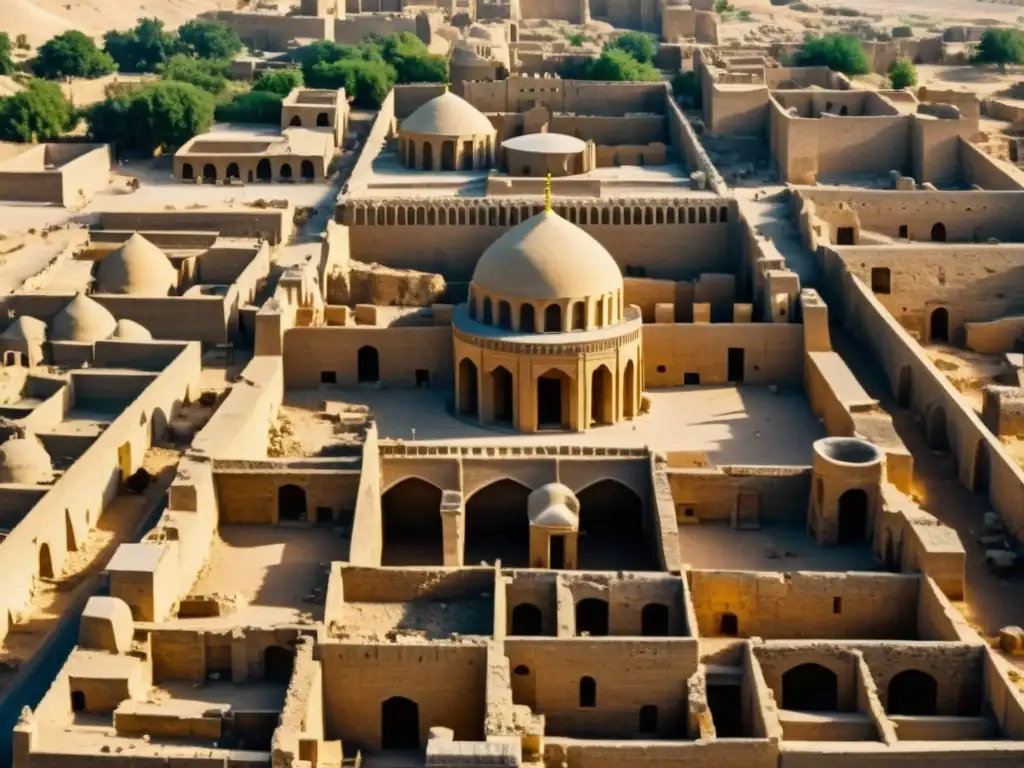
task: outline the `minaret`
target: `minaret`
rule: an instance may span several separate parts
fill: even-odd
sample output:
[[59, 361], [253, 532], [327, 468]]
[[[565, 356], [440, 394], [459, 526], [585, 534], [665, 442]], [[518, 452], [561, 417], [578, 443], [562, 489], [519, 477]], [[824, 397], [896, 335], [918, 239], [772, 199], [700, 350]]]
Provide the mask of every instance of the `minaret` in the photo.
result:
[[552, 212], [551, 199], [552, 176], [549, 172], [546, 177], [544, 191], [545, 202], [544, 207], [545, 212]]

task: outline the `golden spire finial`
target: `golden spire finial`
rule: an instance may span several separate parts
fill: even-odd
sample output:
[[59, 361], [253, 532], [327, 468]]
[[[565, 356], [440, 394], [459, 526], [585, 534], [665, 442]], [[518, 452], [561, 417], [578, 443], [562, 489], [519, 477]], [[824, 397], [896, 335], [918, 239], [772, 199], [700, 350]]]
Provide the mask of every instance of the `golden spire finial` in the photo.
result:
[[450, 89], [450, 85], [447, 81], [444, 84], [444, 93], [448, 93]]
[[549, 172], [546, 177], [544, 190], [545, 202], [544, 209], [547, 213], [552, 211], [551, 200], [551, 180], [552, 178]]

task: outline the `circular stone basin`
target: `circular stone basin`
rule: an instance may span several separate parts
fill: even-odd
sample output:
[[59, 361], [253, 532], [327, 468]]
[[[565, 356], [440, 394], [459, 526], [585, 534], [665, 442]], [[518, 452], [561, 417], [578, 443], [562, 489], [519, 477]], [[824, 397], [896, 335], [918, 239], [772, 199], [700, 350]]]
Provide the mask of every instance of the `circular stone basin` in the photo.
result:
[[815, 441], [814, 448], [819, 454], [833, 462], [848, 464], [865, 465], [876, 463], [882, 460], [883, 454], [874, 444], [858, 438], [846, 437], [830, 437]]

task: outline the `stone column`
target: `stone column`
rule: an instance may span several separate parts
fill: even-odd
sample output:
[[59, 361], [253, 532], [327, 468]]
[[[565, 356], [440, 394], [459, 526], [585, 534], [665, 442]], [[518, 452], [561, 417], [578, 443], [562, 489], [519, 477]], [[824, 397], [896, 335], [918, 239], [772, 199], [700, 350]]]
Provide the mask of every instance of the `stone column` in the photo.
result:
[[443, 527], [443, 562], [445, 567], [462, 567], [464, 559], [464, 523], [465, 515], [463, 497], [462, 492], [455, 490], [444, 490], [442, 496], [440, 511]]

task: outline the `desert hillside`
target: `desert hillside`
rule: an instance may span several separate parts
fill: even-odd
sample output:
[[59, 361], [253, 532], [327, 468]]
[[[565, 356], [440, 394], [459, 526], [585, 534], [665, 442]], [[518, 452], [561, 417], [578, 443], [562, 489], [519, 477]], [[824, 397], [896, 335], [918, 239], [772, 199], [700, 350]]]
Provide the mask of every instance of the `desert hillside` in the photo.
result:
[[0, 0], [0, 29], [9, 33], [12, 38], [24, 32], [32, 44], [39, 44], [55, 34], [71, 29], [77, 29], [97, 37], [110, 28], [129, 28], [141, 16], [156, 16], [162, 19], [171, 27], [176, 27], [201, 12], [217, 8], [231, 8], [237, 6], [237, 0]]

